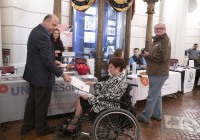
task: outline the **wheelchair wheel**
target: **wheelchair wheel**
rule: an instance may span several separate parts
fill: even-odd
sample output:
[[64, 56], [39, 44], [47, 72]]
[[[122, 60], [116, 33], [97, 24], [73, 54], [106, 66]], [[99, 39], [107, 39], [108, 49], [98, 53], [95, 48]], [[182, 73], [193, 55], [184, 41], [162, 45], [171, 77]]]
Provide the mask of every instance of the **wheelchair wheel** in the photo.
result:
[[112, 108], [114, 109], [109, 109], [104, 111], [98, 115], [94, 122], [92, 126], [92, 133], [94, 140], [139, 140], [140, 138], [140, 129], [139, 124], [136, 118], [128, 111], [123, 109], [117, 108]]

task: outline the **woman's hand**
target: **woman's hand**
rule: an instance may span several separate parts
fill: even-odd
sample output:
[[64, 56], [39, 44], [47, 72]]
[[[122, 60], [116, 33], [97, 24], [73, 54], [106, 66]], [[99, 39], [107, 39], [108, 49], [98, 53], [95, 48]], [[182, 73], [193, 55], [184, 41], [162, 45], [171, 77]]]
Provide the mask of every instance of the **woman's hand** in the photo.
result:
[[61, 52], [60, 50], [55, 50], [55, 56], [58, 57]]
[[59, 50], [55, 50], [55, 53], [61, 53], [61, 51]]

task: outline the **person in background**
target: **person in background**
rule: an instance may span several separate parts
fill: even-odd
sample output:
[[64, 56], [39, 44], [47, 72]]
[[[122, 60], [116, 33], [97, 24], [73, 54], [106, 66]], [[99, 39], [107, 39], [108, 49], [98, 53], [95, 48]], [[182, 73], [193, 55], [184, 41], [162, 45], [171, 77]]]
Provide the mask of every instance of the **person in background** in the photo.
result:
[[118, 57], [123, 58], [124, 55], [122, 49], [116, 49], [112, 57]]
[[53, 45], [55, 53], [55, 60], [60, 61], [61, 63], [62, 59], [62, 53], [64, 50], [63, 43], [60, 38], [60, 33], [59, 29], [55, 29], [51, 35], [51, 41]]
[[[108, 71], [108, 73], [102, 77], [101, 77], [100, 81], [104, 81], [108, 80], [108, 79], [110, 76], [110, 72], [108, 70], [109, 64], [109, 60], [110, 60], [108, 57], [106, 64], [105, 63], [106, 67], [106, 70], [104, 71]], [[118, 57], [124, 59], [123, 57], [123, 53], [122, 49], [116, 49], [114, 53], [111, 57], [111, 59], [115, 57]], [[125, 71], [124, 72], [125, 74]]]
[[[199, 45], [195, 43], [192, 48], [185, 51], [186, 56], [188, 53], [188, 63], [189, 65], [189, 60], [194, 60], [194, 65], [195, 67], [199, 67], [200, 65], [199, 57], [200, 53], [200, 51], [196, 49], [199, 47], [197, 46]], [[198, 72], [197, 70], [196, 73], [195, 78], [194, 87], [199, 90], [200, 88], [200, 86], [197, 85], [199, 80], [200, 74], [199, 70]]]
[[162, 119], [162, 102], [161, 89], [167, 79], [168, 79], [169, 75], [169, 62], [171, 54], [171, 43], [169, 38], [167, 34], [166, 33], [166, 28], [165, 24], [161, 23], [159, 23], [154, 26], [154, 30], [155, 36], [153, 37], [153, 41], [150, 45], [145, 47], [144, 53], [141, 54], [145, 59], [147, 63], [147, 67], [146, 74], [148, 75], [149, 83], [149, 88], [146, 105], [142, 113], [138, 118], [138, 121], [142, 122], [146, 124], [149, 124], [151, 118], [152, 119], [159, 121], [163, 120]]
[[127, 87], [126, 76], [123, 72], [122, 74], [123, 69], [125, 68], [125, 64], [123, 59], [118, 57], [113, 57], [109, 62], [109, 70], [111, 75], [107, 81], [98, 82], [96, 83], [90, 81], [84, 82], [89, 85], [100, 84], [101, 87], [98, 96], [94, 96], [91, 94], [85, 94], [83, 93], [78, 95], [80, 96], [77, 101], [76, 106], [75, 117], [74, 117], [70, 120], [66, 120], [67, 124], [63, 124], [63, 125], [61, 129], [62, 131], [63, 129], [69, 132], [69, 133], [73, 133], [75, 131], [78, 119], [82, 114], [83, 110], [89, 110], [92, 112], [98, 113], [103, 110], [105, 109], [112, 108], [120, 108], [120, 106], [118, 103], [114, 103], [112, 102], [99, 100], [99, 98], [104, 98], [112, 100], [113, 99], [120, 99], [121, 97], [125, 92]]
[[186, 55], [188, 52], [188, 60], [189, 58], [188, 62], [189, 64], [189, 60], [194, 60], [194, 65], [197, 66], [198, 66], [198, 59], [200, 52], [198, 49], [197, 51], [198, 46], [199, 45], [195, 43], [191, 49], [185, 50]]
[[[133, 54], [134, 53], [132, 57], [131, 56], [129, 60], [130, 64], [130, 68], [131, 66], [132, 68], [133, 62], [136, 62], [137, 66], [136, 67], [137, 70], [146, 69], [146, 62], [144, 58], [144, 56], [143, 58], [140, 54], [139, 48], [134, 48]], [[130, 70], [132, 70], [131, 67]]]
[[26, 102], [24, 117], [23, 124], [21, 130], [21, 135], [25, 135], [30, 131], [35, 128], [38, 136], [50, 134], [54, 132], [52, 128], [48, 126], [46, 118], [51, 97], [52, 88], [55, 83], [55, 76], [59, 77], [62, 76], [65, 82], [71, 81], [71, 77], [63, 72], [57, 65], [62, 64], [58, 61], [55, 61], [55, 55], [54, 57], [53, 47], [50, 38], [51, 34], [56, 27], [59, 22], [58, 18], [52, 14], [48, 14], [43, 20], [43, 22], [34, 28], [32, 30], [29, 36], [27, 46], [27, 56], [24, 74], [23, 75], [23, 79], [27, 81], [30, 87], [29, 90], [29, 94], [28, 98]]

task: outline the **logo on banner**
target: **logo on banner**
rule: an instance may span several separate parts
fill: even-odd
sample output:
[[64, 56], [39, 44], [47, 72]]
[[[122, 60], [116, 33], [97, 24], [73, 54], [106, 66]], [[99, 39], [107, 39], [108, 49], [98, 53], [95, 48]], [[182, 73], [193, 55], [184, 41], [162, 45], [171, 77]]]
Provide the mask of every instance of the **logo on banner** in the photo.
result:
[[140, 81], [143, 86], [148, 86], [149, 83], [148, 78], [149, 77], [140, 77]]
[[5, 94], [8, 90], [8, 86], [3, 84], [4, 85], [0, 85], [0, 94]]
[[193, 73], [191, 72], [188, 77], [188, 82], [191, 82], [193, 79]]

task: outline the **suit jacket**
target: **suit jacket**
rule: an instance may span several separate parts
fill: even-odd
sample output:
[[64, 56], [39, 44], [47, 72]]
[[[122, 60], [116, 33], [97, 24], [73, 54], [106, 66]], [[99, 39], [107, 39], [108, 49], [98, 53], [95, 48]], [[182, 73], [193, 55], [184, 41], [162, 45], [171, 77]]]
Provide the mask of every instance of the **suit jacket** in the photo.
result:
[[30, 34], [28, 39], [27, 50], [27, 57], [25, 69], [24, 73], [23, 78], [31, 84], [35, 85], [36, 86], [46, 87], [50, 87], [54, 85], [55, 83], [55, 74], [57, 77], [62, 75], [62, 70], [57, 67], [55, 63], [55, 61], [54, 50], [51, 42], [49, 33], [45, 30], [43, 26], [40, 24], [32, 30]]

